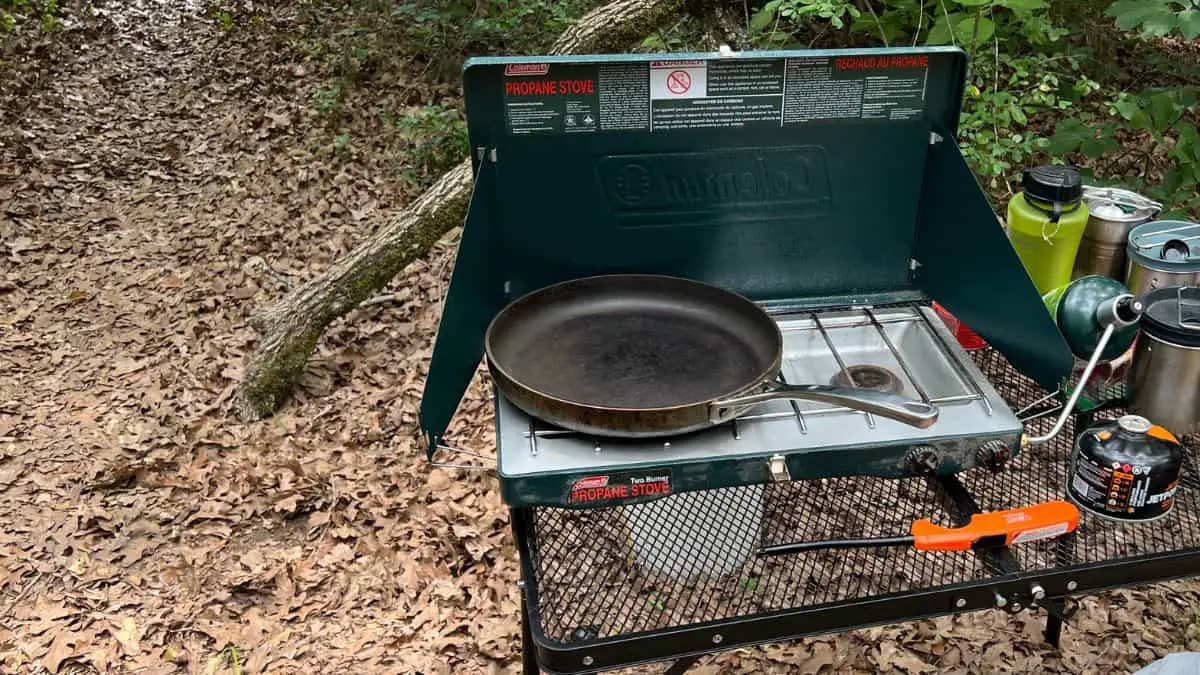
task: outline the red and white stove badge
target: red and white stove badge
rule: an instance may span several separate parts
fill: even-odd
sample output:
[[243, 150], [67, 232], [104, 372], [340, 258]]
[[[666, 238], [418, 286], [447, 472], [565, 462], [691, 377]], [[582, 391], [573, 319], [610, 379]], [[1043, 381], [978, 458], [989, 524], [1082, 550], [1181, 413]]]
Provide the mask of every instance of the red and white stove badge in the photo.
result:
[[549, 71], [549, 63], [511, 63], [505, 65], [504, 76], [525, 76], [546, 75]]
[[640, 500], [665, 496], [671, 494], [671, 476], [669, 472], [656, 473], [651, 475], [641, 473], [635, 474], [616, 474], [591, 476], [578, 479], [571, 483], [567, 492], [567, 502], [571, 504], [592, 505]]
[[593, 476], [577, 480], [572, 487], [572, 491], [593, 488], [602, 488], [608, 485], [609, 481], [609, 476]]

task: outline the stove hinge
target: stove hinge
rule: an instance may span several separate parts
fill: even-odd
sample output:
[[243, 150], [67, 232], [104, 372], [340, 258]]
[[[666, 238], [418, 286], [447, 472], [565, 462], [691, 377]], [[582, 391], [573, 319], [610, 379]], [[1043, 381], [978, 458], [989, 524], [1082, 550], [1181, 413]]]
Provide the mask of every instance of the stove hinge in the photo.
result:
[[768, 461], [768, 474], [772, 482], [784, 482], [792, 480], [785, 456], [777, 454], [770, 457]]
[[489, 161], [493, 164], [498, 164], [498, 156], [497, 149], [493, 147], [489, 148], [484, 146], [480, 146], [474, 149], [481, 166], [485, 161]]

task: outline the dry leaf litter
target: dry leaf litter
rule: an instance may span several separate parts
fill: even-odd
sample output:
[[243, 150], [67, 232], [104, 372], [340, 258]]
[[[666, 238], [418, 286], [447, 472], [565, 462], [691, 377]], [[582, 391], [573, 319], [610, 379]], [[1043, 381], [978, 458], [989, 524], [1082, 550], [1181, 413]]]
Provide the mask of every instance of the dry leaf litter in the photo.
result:
[[[272, 420], [246, 426], [233, 419], [228, 403], [255, 337], [246, 322], [251, 310], [281, 297], [287, 279], [304, 279], [324, 268], [412, 196], [396, 176], [395, 162], [363, 135], [351, 162], [328, 152], [307, 95], [315, 84], [313, 69], [267, 31], [222, 33], [193, 6], [165, 2], [99, 6], [83, 24], [67, 27], [54, 57], [17, 64], [0, 84], [0, 508], [0, 669], [4, 673], [490, 673], [519, 671], [517, 564], [506, 512], [488, 473], [429, 469], [416, 442], [416, 411], [454, 251], [453, 234], [394, 282], [397, 301], [364, 308], [331, 328], [308, 367], [296, 399]], [[695, 672], [1121, 672], [1175, 650], [1197, 649], [1197, 583], [1178, 582], [1082, 599], [1058, 651], [1042, 643], [1043, 614], [982, 612], [737, 651], [705, 659]], [[491, 409], [481, 375], [463, 403], [449, 436], [460, 446], [488, 454], [492, 445]], [[268, 19], [278, 35], [287, 35], [287, 11], [275, 8]], [[426, 86], [415, 77], [394, 88], [417, 91]]]

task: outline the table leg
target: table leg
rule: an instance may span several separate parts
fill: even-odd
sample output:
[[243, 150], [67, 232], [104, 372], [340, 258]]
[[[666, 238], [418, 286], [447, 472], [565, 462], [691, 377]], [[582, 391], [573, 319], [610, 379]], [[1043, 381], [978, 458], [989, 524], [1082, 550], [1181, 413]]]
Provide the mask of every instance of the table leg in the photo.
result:
[[1060, 645], [1060, 641], [1063, 625], [1063, 618], [1066, 607], [1066, 600], [1059, 598], [1051, 600], [1046, 603], [1046, 608], [1048, 612], [1045, 631], [1045, 639], [1048, 644], [1057, 649]]
[[700, 657], [699, 655], [695, 655], [677, 659], [662, 675], [680, 675], [686, 671], [698, 661]]
[[524, 593], [522, 593], [521, 602], [522, 670], [522, 675], [540, 675], [540, 669], [537, 662], [537, 654], [532, 638], [527, 606], [525, 602]]

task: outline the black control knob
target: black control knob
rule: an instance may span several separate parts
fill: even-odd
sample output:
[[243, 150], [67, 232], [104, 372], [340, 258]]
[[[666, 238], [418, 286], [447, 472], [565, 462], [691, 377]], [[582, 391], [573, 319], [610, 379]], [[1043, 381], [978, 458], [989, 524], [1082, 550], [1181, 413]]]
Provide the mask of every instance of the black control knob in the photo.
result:
[[1011, 458], [1013, 454], [1007, 444], [1000, 440], [992, 440], [986, 442], [977, 449], [976, 454], [976, 464], [986, 468], [994, 472], [1000, 471]]
[[919, 445], [911, 448], [907, 454], [905, 460], [905, 467], [908, 472], [919, 475], [927, 475], [935, 473], [940, 463], [940, 457], [937, 451], [933, 446], [925, 445]]

